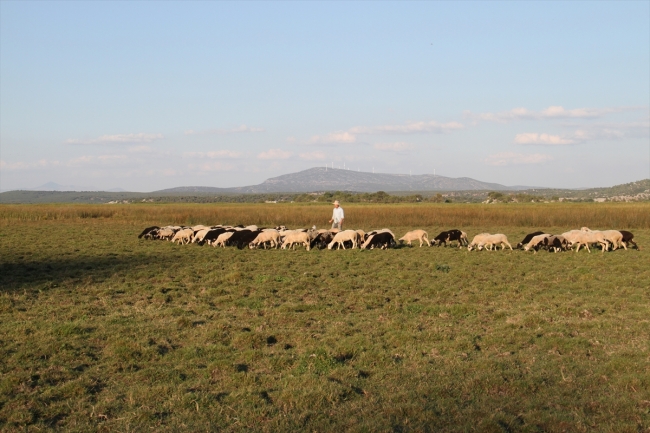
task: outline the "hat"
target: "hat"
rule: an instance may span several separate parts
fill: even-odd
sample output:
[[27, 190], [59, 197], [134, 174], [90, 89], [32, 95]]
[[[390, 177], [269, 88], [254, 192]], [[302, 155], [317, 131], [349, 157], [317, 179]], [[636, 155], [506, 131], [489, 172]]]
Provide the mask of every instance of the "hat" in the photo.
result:
[[336, 200], [332, 203], [335, 205], [340, 205], [339, 201], [337, 200]]

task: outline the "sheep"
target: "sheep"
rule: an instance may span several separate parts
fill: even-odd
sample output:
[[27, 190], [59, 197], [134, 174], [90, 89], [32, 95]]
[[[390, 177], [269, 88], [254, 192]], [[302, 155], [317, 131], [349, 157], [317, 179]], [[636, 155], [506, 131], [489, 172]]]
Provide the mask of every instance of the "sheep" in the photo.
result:
[[531, 233], [526, 235], [522, 241], [517, 244], [515, 248], [517, 249], [521, 249], [525, 245], [530, 242], [532, 238], [536, 236], [545, 234], [545, 232], [541, 231], [536, 231], [538, 232]]
[[192, 239], [191, 243], [197, 243], [201, 245], [204, 241], [205, 236], [213, 229], [208, 228], [206, 229], [200, 230], [194, 233], [193, 239]]
[[171, 240], [174, 236], [176, 232], [177, 231], [169, 227], [162, 227], [158, 232], [157, 237], [158, 239], [167, 240]]
[[395, 244], [395, 239], [393, 234], [389, 231], [383, 232], [369, 235], [361, 247], [361, 249], [373, 249], [376, 247], [383, 249], [387, 249]]
[[308, 233], [304, 232], [295, 232], [287, 234], [285, 237], [282, 244], [281, 249], [286, 249], [287, 247], [291, 248], [295, 244], [301, 244], [305, 245], [307, 251], [311, 250], [310, 249], [310, 238]]
[[175, 234], [171, 241], [173, 243], [178, 242], [179, 244], [183, 244], [190, 243], [192, 240], [194, 233], [194, 231], [190, 228], [185, 228], [187, 229], [180, 230]]
[[561, 235], [563, 237], [567, 240], [570, 249], [577, 244], [576, 253], [578, 252], [580, 248], [584, 245], [590, 254], [589, 244], [596, 243], [600, 244], [602, 247], [602, 252], [608, 249], [608, 244], [601, 232], [597, 232], [580, 230], [571, 230], [573, 231], [566, 232]]
[[467, 234], [457, 229], [453, 229], [451, 230], [442, 232], [438, 235], [431, 241], [431, 245], [439, 246], [443, 244], [446, 246], [448, 242], [454, 241], [458, 241], [458, 248], [461, 248], [463, 246], [467, 246], [468, 243], [467, 238]]
[[226, 241], [226, 244], [235, 246], [239, 249], [242, 249], [255, 239], [261, 231], [257, 230], [253, 231], [246, 229], [242, 229], [242, 230], [234, 232], [232, 236]]
[[228, 231], [233, 231], [223, 228], [217, 228], [215, 229], [209, 230], [204, 236], [202, 240], [198, 241], [199, 246], [200, 245], [204, 245], [202, 244], [207, 243], [208, 245], [212, 245], [212, 244], [218, 237], [220, 235]]
[[552, 235], [545, 238], [543, 242], [547, 248], [550, 253], [553, 250], [556, 253], [567, 249], [567, 240], [563, 236], [557, 235]]
[[492, 251], [493, 247], [497, 250], [499, 245], [501, 245], [502, 249], [505, 249], [506, 245], [512, 250], [513, 250], [510, 244], [507, 239], [506, 235], [502, 234], [496, 234], [487, 236], [484, 240], [484, 244], [479, 244], [478, 249], [481, 250], [484, 246], [487, 250]]
[[619, 244], [622, 240], [622, 234], [615, 230], [608, 230], [604, 231], [592, 230], [586, 227], [582, 227], [580, 231], [586, 232], [597, 233], [601, 233], [603, 237], [608, 244], [606, 249], [609, 250], [609, 244], [612, 243], [612, 250], [616, 250], [618, 248]]
[[352, 249], [355, 249], [359, 243], [359, 234], [354, 230], [344, 230], [346, 231], [341, 231], [336, 234], [333, 239], [328, 245], [328, 249], [332, 249], [335, 244], [337, 244], [345, 250], [344, 242], [348, 241], [352, 241]]
[[626, 246], [623, 242], [623, 236], [621, 232], [616, 230], [607, 230], [601, 232], [606, 240], [612, 244], [612, 250], [616, 250], [618, 247], [623, 246], [627, 250]]
[[419, 240], [421, 248], [424, 242], [430, 247], [430, 243], [428, 239], [428, 233], [423, 230], [414, 230], [406, 233], [403, 237], [398, 240], [401, 242], [406, 242], [410, 247], [413, 240], [414, 241]]
[[473, 249], [477, 248], [479, 244], [483, 244], [486, 237], [491, 235], [488, 233], [482, 233], [475, 236], [474, 237], [472, 241], [468, 246], [468, 251], [470, 251]]
[[540, 246], [543, 245], [545, 239], [552, 235], [549, 234], [542, 234], [535, 236], [523, 247], [524, 251], [528, 251], [532, 248], [534, 252], [535, 253], [536, 253]]
[[497, 234], [481, 233], [483, 234], [476, 235], [468, 246], [468, 252], [475, 248], [481, 251], [484, 247], [491, 251], [493, 246], [496, 245], [496, 249], [498, 250], [498, 245], [501, 245], [504, 250], [506, 245], [512, 250], [512, 248], [504, 234]]
[[225, 248], [226, 244], [226, 243], [229, 239], [235, 232], [236, 231], [229, 231], [223, 233], [219, 235], [212, 245], [215, 247], [220, 246]]
[[271, 231], [263, 231], [257, 235], [257, 236], [249, 245], [251, 249], [252, 249], [262, 244], [266, 250], [266, 243], [268, 242], [271, 248], [275, 248], [279, 246], [280, 240], [280, 234], [276, 229]]
[[321, 249], [326, 247], [333, 239], [334, 235], [327, 230], [319, 231], [316, 236], [311, 240], [310, 244], [310, 248], [317, 247]]
[[138, 236], [139, 239], [143, 237], [147, 238], [151, 232], [157, 231], [160, 227], [156, 226], [152, 226], [144, 229]]
[[640, 249], [639, 248], [637, 244], [633, 241], [634, 235], [630, 232], [621, 230], [620, 233], [622, 234], [623, 238], [621, 242], [622, 245], [627, 246], [627, 244], [631, 244], [638, 250]]

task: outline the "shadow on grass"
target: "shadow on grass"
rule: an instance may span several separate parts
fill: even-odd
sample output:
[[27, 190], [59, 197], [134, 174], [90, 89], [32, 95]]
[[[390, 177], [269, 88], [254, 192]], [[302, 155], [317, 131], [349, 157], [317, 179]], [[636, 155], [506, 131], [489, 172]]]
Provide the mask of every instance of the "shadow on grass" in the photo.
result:
[[90, 279], [94, 283], [101, 283], [115, 277], [119, 273], [126, 273], [139, 266], [148, 266], [156, 264], [164, 268], [164, 263], [168, 263], [174, 258], [159, 254], [152, 256], [101, 256], [60, 258], [38, 261], [12, 262], [0, 262], [0, 292], [10, 292], [20, 290], [48, 290], [56, 288], [65, 283], [76, 282]]

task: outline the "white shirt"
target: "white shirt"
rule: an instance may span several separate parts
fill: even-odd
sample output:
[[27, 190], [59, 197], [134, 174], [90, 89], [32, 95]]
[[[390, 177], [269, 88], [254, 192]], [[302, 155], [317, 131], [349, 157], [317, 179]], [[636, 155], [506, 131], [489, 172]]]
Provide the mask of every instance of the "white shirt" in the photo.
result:
[[342, 208], [340, 207], [333, 209], [332, 219], [333, 219], [335, 223], [337, 223], [344, 219], [344, 212]]

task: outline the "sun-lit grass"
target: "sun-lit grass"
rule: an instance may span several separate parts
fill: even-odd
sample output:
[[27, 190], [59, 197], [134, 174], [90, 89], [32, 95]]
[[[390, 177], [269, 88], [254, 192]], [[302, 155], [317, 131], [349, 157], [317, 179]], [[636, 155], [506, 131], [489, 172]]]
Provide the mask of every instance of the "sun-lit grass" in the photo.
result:
[[[641, 432], [650, 430], [650, 262], [647, 250], [595, 253], [470, 252], [453, 248], [403, 248], [386, 251], [279, 251], [219, 249], [136, 239], [140, 229], [149, 224], [233, 222], [267, 224], [279, 222], [307, 227], [329, 217], [329, 206], [249, 205], [127, 206], [1, 206], [0, 215], [0, 431], [145, 431], [582, 431]], [[418, 226], [432, 232], [455, 226], [473, 235], [481, 231], [503, 232], [515, 243], [533, 227], [556, 232], [585, 225], [597, 228], [632, 228], [642, 248], [650, 244], [646, 205], [569, 205], [563, 206], [404, 206], [347, 206], [346, 211], [351, 228], [391, 227], [398, 235]]]
[[[626, 229], [650, 228], [650, 202], [633, 203], [565, 203], [495, 204], [487, 205], [446, 203], [442, 204], [421, 203], [417, 204], [345, 204], [346, 219], [356, 227], [432, 226], [459, 227], [468, 226], [579, 227], [586, 226]], [[326, 225], [331, 213], [331, 205], [316, 203], [286, 203], [253, 205], [252, 204], [166, 204], [87, 205], [0, 205], [0, 224], [10, 224], [16, 221], [27, 221], [97, 219], [105, 219], [142, 224], [240, 224], [275, 225], [280, 224], [296, 226]]]

